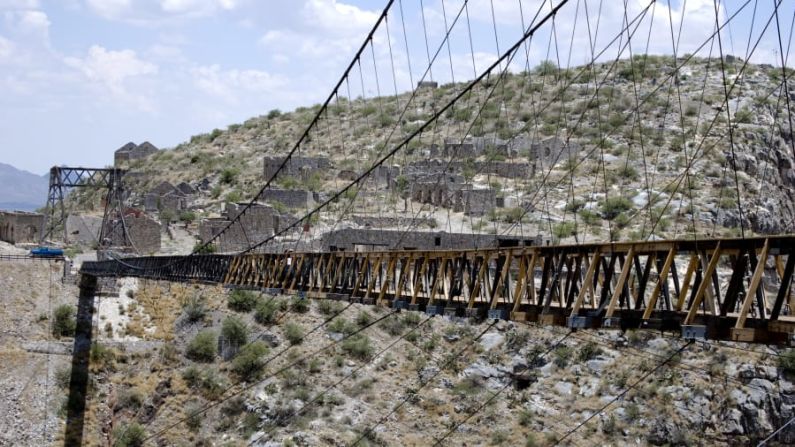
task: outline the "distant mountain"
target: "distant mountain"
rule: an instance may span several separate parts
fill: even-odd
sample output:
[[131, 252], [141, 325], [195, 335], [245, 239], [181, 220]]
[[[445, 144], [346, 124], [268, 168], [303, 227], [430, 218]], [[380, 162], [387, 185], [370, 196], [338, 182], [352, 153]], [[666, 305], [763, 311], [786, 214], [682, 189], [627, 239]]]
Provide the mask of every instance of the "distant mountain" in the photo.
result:
[[2, 188], [0, 195], [0, 209], [13, 210], [32, 211], [45, 205], [46, 201], [48, 186], [48, 174], [41, 176], [25, 171], [16, 168], [8, 164], [0, 163], [0, 188]]

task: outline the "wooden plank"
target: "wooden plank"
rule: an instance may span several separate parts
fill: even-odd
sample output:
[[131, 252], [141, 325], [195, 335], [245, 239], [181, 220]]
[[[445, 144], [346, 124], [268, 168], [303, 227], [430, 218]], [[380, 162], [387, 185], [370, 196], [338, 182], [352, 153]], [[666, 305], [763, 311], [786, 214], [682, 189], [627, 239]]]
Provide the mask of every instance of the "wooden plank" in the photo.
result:
[[[770, 246], [768, 240], [763, 247], [755, 269], [747, 292], [742, 305], [740, 312], [736, 321], [735, 328], [740, 329], [744, 328], [748, 312], [754, 299], [763, 276], [766, 262]], [[764, 293], [763, 287], [761, 290]]]
[[710, 279], [717, 266], [721, 256], [720, 242], [718, 245], [713, 252], [706, 270], [703, 274], [701, 284], [700, 284], [693, 301], [690, 306], [684, 324], [689, 325], [693, 324], [694, 320], [707, 289], [712, 285]]
[[665, 284], [676, 254], [676, 248], [672, 247], [667, 256], [662, 269], [659, 274], [657, 283], [654, 288], [650, 297], [642, 318], [644, 320], [648, 320], [650, 317], [652, 312], [656, 306], [657, 300], [664, 284]]
[[633, 264], [634, 252], [634, 246], [631, 246], [625, 260], [624, 265], [615, 287], [606, 312], [606, 318], [612, 317], [616, 309], [619, 297], [624, 290], [624, 285], [625, 285]]

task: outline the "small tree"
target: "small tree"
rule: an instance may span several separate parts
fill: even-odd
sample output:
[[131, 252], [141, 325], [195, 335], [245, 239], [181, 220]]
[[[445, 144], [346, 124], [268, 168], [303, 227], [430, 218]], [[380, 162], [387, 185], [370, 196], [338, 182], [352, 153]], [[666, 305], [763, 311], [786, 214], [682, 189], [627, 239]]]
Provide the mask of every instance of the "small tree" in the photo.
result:
[[217, 335], [214, 331], [208, 330], [200, 331], [189, 344], [186, 350], [186, 355], [193, 360], [203, 362], [210, 362], [214, 361], [217, 351]]
[[54, 318], [52, 329], [53, 335], [57, 337], [65, 336], [69, 337], [74, 336], [76, 327], [75, 308], [70, 305], [65, 304], [57, 307], [54, 312]]
[[179, 216], [179, 220], [187, 224], [194, 222], [196, 220], [196, 216], [195, 212], [187, 210], [182, 212], [181, 212]]

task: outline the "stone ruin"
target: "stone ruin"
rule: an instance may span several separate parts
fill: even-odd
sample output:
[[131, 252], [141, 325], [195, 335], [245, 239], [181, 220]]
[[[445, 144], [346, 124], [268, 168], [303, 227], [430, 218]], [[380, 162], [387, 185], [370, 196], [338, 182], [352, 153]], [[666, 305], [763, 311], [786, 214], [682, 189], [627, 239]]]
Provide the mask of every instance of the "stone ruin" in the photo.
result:
[[45, 220], [44, 215], [39, 213], [35, 213], [18, 211], [0, 211], [0, 240], [13, 244], [24, 243], [39, 243]]
[[159, 151], [159, 149], [148, 141], [147, 141], [139, 145], [129, 142], [118, 149], [114, 153], [114, 166], [118, 166], [122, 163], [144, 158]]
[[[277, 211], [269, 205], [255, 203], [237, 222], [224, 233], [220, 237], [217, 241], [218, 252], [225, 253], [240, 251], [273, 235], [279, 229], [280, 217]], [[199, 224], [199, 237], [203, 244], [218, 234], [236, 217], [241, 213], [246, 204], [242, 203], [236, 204], [226, 204], [223, 217], [203, 219]]]
[[66, 225], [67, 235], [70, 242], [86, 245], [93, 245], [98, 243], [99, 233], [102, 226], [102, 217], [71, 214], [66, 217]]
[[[292, 156], [279, 175], [293, 177], [307, 177], [317, 171], [327, 170], [331, 167], [331, 163], [328, 157], [304, 157]], [[264, 176], [266, 180], [271, 178], [278, 170], [286, 156], [266, 156], [264, 159]]]
[[[148, 217], [140, 210], [129, 208], [124, 211], [123, 223], [135, 251], [142, 255], [147, 255], [159, 252], [161, 248], [161, 234], [162, 228], [160, 223]], [[118, 216], [111, 216], [110, 220], [106, 223], [106, 238], [103, 245], [113, 247], [124, 247], [125, 243], [122, 225]]]
[[321, 238], [321, 249], [325, 251], [363, 251], [399, 249], [408, 250], [448, 250], [540, 245], [542, 242], [540, 236], [535, 238], [527, 238], [481, 234], [457, 233], [449, 233], [441, 231], [412, 231], [365, 229], [341, 229], [325, 233]]
[[381, 216], [355, 215], [350, 215], [348, 220], [356, 225], [368, 228], [422, 227], [436, 227], [437, 221], [432, 217], [403, 217]]
[[[195, 191], [191, 186], [184, 182], [180, 183], [180, 187], [176, 187], [167, 181], [163, 181], [144, 195], [144, 208], [146, 212], [170, 211], [176, 214], [180, 211], [187, 209]], [[185, 193], [192, 190], [192, 194]]]
[[303, 190], [267, 189], [261, 194], [260, 198], [265, 201], [272, 203], [277, 202], [291, 209], [298, 208], [307, 208], [315, 204], [314, 194], [311, 191]]

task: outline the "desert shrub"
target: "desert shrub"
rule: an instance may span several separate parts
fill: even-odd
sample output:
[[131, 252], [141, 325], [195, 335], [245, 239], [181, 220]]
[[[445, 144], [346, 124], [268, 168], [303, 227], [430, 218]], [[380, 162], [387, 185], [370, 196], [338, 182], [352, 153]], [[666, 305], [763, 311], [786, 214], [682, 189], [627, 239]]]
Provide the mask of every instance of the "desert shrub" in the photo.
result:
[[138, 391], [134, 389], [125, 389], [120, 392], [113, 410], [117, 411], [126, 408], [136, 410], [142, 406], [144, 402], [143, 395]]
[[372, 320], [372, 315], [365, 311], [361, 311], [357, 316], [356, 320], [356, 324], [360, 327], [362, 327], [366, 326], [370, 324]]
[[326, 315], [332, 315], [336, 314], [340, 312], [342, 308], [341, 304], [337, 302], [332, 300], [325, 299], [323, 300], [318, 300], [318, 310], [321, 314]]
[[558, 347], [553, 351], [554, 359], [553, 361], [556, 366], [562, 368], [567, 366], [572, 354], [572, 349], [567, 346], [563, 345]]
[[186, 407], [185, 412], [186, 416], [185, 421], [186, 425], [190, 430], [191, 432], [195, 433], [199, 431], [202, 425], [203, 417], [202, 407], [199, 403], [195, 402], [190, 402]]
[[404, 330], [403, 322], [396, 316], [394, 315], [390, 317], [383, 320], [379, 325], [382, 329], [390, 335], [394, 336], [398, 336], [402, 334]]
[[116, 356], [114, 350], [99, 343], [93, 343], [90, 352], [90, 360], [93, 367], [99, 370], [109, 370], [113, 368], [115, 364]]
[[185, 318], [190, 322], [197, 322], [203, 320], [207, 312], [203, 296], [196, 294], [189, 297], [188, 298], [183, 305], [183, 313], [185, 314]]
[[578, 360], [582, 362], [590, 360], [600, 355], [603, 351], [599, 346], [592, 342], [588, 342], [580, 348], [578, 354]]
[[203, 362], [210, 362], [214, 361], [217, 351], [217, 334], [211, 330], [205, 330], [200, 332], [191, 340], [186, 349], [186, 356], [196, 361]]
[[303, 341], [304, 333], [303, 328], [299, 324], [293, 323], [288, 323], [285, 327], [284, 334], [288, 341], [293, 345], [299, 344]]
[[228, 307], [234, 311], [243, 312], [249, 312], [255, 308], [259, 300], [258, 296], [255, 292], [240, 289], [236, 289], [228, 294]]
[[779, 362], [779, 366], [786, 374], [791, 375], [795, 375], [795, 349], [788, 349], [778, 358]]
[[358, 334], [344, 340], [342, 344], [342, 348], [344, 352], [353, 357], [362, 360], [369, 360], [372, 356], [374, 352], [374, 349], [370, 342], [370, 340], [366, 335]]
[[245, 380], [256, 378], [260, 373], [264, 364], [263, 358], [268, 352], [268, 347], [262, 341], [255, 341], [244, 346], [240, 351], [233, 361], [232, 370], [240, 377]]
[[306, 298], [296, 297], [291, 301], [290, 307], [292, 311], [299, 313], [305, 313], [309, 311], [309, 302]]
[[266, 301], [262, 301], [257, 304], [255, 310], [254, 317], [257, 322], [264, 325], [269, 325], [275, 323], [276, 319], [276, 315], [279, 308], [279, 304], [273, 300]]
[[607, 199], [602, 203], [601, 208], [602, 214], [605, 219], [611, 220], [613, 219], [623, 212], [632, 208], [632, 202], [626, 197], [621, 196], [619, 197], [611, 197]]
[[340, 333], [347, 336], [357, 331], [358, 327], [354, 324], [345, 319], [340, 317], [332, 321], [327, 327], [329, 332]]
[[125, 447], [137, 447], [142, 446], [146, 435], [145, 428], [138, 423], [134, 422], [120, 427], [114, 431], [114, 436], [115, 440], [113, 444], [114, 446]]
[[183, 371], [181, 375], [183, 379], [186, 383], [189, 388], [195, 388], [199, 386], [201, 382], [201, 372], [195, 365], [191, 365]]
[[232, 168], [227, 168], [222, 171], [220, 181], [225, 184], [233, 184], [236, 179], [239, 173], [238, 169]]
[[221, 335], [226, 342], [235, 347], [239, 347], [245, 344], [248, 340], [248, 329], [245, 323], [240, 319], [234, 316], [229, 316], [222, 323]]
[[76, 326], [75, 311], [75, 307], [65, 304], [57, 307], [54, 312], [52, 331], [54, 336], [58, 337], [65, 336], [69, 337], [74, 336]]

